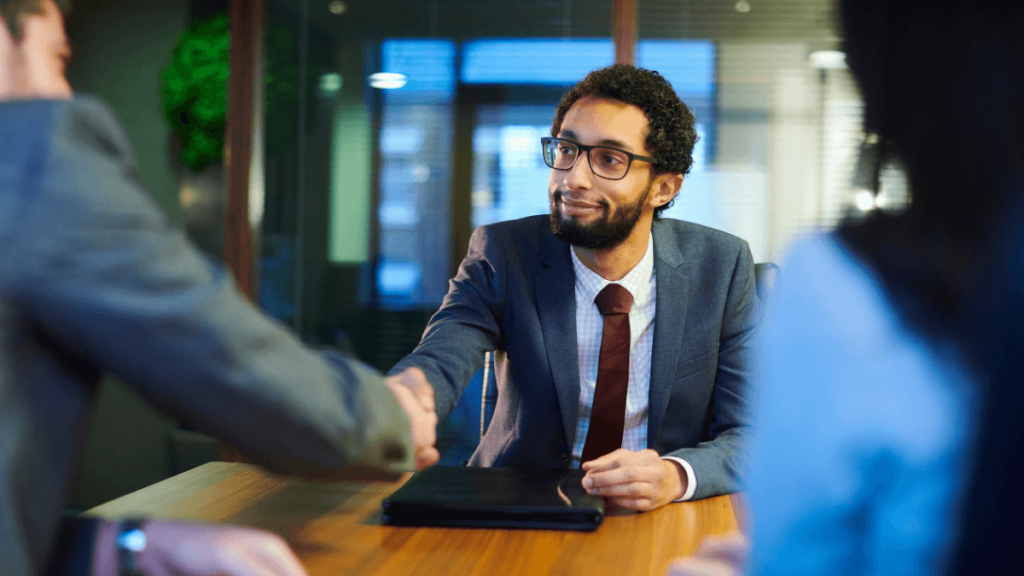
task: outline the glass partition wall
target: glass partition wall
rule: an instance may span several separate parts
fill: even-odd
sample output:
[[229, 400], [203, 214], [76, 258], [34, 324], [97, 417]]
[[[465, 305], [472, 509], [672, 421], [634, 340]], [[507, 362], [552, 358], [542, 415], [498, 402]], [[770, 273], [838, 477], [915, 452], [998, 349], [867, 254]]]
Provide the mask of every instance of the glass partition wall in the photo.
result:
[[[439, 305], [476, 226], [548, 211], [547, 170], [540, 157], [539, 137], [547, 135], [558, 98], [589, 71], [614, 62], [613, 0], [376, 0], [267, 0], [266, 29], [265, 199], [257, 265], [259, 304], [310, 342], [344, 348], [385, 372], [416, 345], [428, 320]], [[795, 234], [833, 225], [841, 216], [898, 206], [906, 195], [897, 171], [886, 170], [882, 197], [864, 191], [870, 139], [860, 132], [860, 100], [838, 49], [829, 0], [791, 0], [780, 2], [699, 0], [685, 1], [639, 1], [636, 64], [662, 72], [696, 114], [699, 136], [693, 168], [668, 216], [724, 229], [749, 241], [757, 261], [776, 260]], [[468, 457], [479, 435], [480, 382], [474, 382], [463, 401], [471, 408], [452, 415], [442, 427], [442, 452], [451, 463]]]

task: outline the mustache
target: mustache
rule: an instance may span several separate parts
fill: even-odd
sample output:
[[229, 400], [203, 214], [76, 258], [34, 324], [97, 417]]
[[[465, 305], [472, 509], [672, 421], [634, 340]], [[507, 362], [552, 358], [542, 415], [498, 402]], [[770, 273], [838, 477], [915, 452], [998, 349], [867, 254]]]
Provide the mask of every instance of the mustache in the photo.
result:
[[[564, 191], [560, 189], [556, 189], [552, 194], [552, 199], [555, 204], [559, 203], [563, 201], [563, 197], [567, 197], [571, 200], [573, 199], [572, 192]], [[598, 198], [592, 202], [597, 204], [606, 210], [610, 209], [610, 205], [606, 199], [602, 198]]]

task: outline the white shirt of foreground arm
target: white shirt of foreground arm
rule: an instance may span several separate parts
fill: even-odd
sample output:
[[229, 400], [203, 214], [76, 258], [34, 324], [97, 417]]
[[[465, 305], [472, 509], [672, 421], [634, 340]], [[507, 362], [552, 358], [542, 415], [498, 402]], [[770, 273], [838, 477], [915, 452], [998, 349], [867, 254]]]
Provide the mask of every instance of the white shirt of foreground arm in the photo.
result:
[[[653, 235], [650, 235], [645, 256], [627, 275], [617, 282], [632, 294], [634, 302], [629, 314], [630, 334], [630, 365], [622, 448], [633, 451], [647, 449], [648, 408], [656, 297], [656, 277], [654, 272]], [[597, 376], [601, 341], [603, 333], [603, 319], [594, 301], [598, 293], [611, 282], [589, 269], [570, 248], [576, 279], [575, 288], [577, 335], [580, 381], [580, 393], [575, 441], [572, 450], [572, 467], [579, 467], [589, 427]], [[680, 464], [687, 474], [687, 490], [679, 501], [689, 500], [696, 491], [696, 477], [689, 463], [677, 457], [663, 457]]]

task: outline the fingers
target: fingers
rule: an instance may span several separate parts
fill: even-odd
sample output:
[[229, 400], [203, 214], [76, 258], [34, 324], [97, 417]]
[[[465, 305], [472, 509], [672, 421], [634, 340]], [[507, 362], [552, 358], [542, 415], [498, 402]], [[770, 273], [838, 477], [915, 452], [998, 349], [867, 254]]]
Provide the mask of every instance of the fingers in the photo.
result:
[[645, 511], [660, 507], [680, 497], [684, 492], [676, 464], [663, 460], [654, 450], [644, 450], [636, 452], [621, 449], [593, 461], [582, 481], [583, 486], [590, 494], [599, 495], [607, 498], [614, 503], [626, 508]]
[[624, 498], [618, 497], [613, 497], [608, 499], [612, 503], [624, 508], [640, 511], [649, 511], [658, 507], [658, 503], [654, 500], [646, 497], [634, 498], [628, 497]]
[[741, 576], [739, 569], [726, 563], [708, 559], [700, 558], [685, 558], [671, 563], [666, 572], [666, 576]]
[[737, 532], [723, 536], [712, 536], [705, 538], [694, 557], [682, 559], [672, 563], [666, 572], [666, 576], [741, 576], [743, 567], [749, 553], [750, 542], [746, 536]]
[[187, 574], [198, 576], [224, 575], [229, 576], [266, 575], [309, 576], [284, 539], [273, 533], [248, 528], [155, 520], [149, 520], [143, 529], [147, 536], [147, 547], [140, 555], [139, 561], [144, 573], [156, 576]]
[[740, 532], [734, 532], [723, 536], [710, 536], [704, 539], [698, 551], [698, 555], [741, 567], [749, 555], [750, 545], [749, 538]]
[[621, 448], [610, 453], [590, 461], [584, 462], [580, 467], [587, 472], [605, 470], [613, 468], [621, 465], [623, 459], [635, 453]]
[[620, 466], [604, 471], [591, 471], [584, 478], [584, 487], [591, 488], [599, 488], [650, 480], [643, 473], [643, 469], [635, 466]]
[[439, 451], [432, 446], [421, 449], [417, 449], [415, 457], [415, 462], [416, 470], [421, 470], [439, 462], [440, 456]]
[[[601, 489], [615, 485], [641, 482], [652, 483], [658, 483], [664, 472], [662, 461], [655, 451], [649, 450], [636, 452], [621, 449], [590, 462], [583, 480], [583, 487], [589, 489]], [[603, 495], [615, 494], [609, 493], [599, 492]]]
[[435, 446], [436, 438], [437, 415], [434, 406], [433, 389], [426, 381], [421, 370], [417, 368], [410, 368], [397, 375], [387, 378], [386, 383], [392, 391], [409, 420], [415, 452], [415, 466], [418, 471], [437, 462], [440, 456]]
[[270, 539], [261, 545], [257, 544], [257, 549], [261, 551], [264, 563], [272, 575], [308, 576], [306, 571], [285, 540], [276, 534], [264, 533]]

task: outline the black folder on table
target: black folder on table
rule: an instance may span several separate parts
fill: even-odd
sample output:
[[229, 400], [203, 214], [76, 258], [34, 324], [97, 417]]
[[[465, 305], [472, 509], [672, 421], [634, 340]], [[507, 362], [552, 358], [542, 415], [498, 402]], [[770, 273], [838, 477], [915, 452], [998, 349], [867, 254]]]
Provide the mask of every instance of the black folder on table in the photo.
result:
[[414, 474], [402, 487], [382, 502], [383, 523], [393, 525], [466, 527], [563, 529], [568, 530], [595, 530], [603, 520], [605, 503], [602, 497], [587, 494], [581, 484], [584, 472], [578, 469], [536, 469], [434, 466]]

